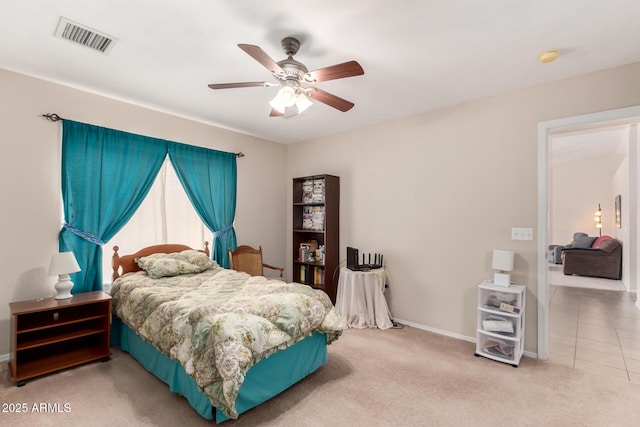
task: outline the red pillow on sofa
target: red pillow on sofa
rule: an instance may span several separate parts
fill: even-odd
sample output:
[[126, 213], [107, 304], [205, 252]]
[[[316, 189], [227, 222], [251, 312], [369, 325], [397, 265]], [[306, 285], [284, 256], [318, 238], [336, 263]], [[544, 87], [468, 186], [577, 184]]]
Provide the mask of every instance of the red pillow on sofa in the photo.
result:
[[592, 248], [598, 248], [601, 243], [608, 240], [613, 240], [613, 238], [605, 235], [606, 236], [602, 236], [596, 239], [592, 245]]

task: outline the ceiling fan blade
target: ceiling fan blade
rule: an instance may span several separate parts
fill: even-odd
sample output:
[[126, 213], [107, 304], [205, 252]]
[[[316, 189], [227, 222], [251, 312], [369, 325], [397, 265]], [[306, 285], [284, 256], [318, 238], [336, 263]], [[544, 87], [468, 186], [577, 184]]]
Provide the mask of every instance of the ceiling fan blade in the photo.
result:
[[282, 113], [277, 110], [272, 108], [272, 109], [269, 116], [272, 117], [281, 117], [285, 114], [283, 113]]
[[315, 88], [312, 92], [308, 94], [311, 98], [318, 101], [326, 104], [343, 112], [350, 110], [354, 105], [353, 103], [323, 90]]
[[320, 82], [350, 77], [354, 76], [363, 75], [364, 71], [358, 62], [354, 61], [347, 62], [315, 70], [308, 73], [304, 76], [304, 80], [310, 83]]
[[268, 55], [259, 47], [254, 45], [244, 44], [238, 44], [238, 48], [239, 47], [266, 68], [274, 75], [282, 74], [283, 76], [284, 72], [280, 66]]
[[231, 83], [213, 84], [209, 84], [208, 87], [212, 89], [227, 89], [231, 88], [254, 87], [264, 87], [277, 85], [275, 83], [267, 82], [240, 82], [238, 83]]

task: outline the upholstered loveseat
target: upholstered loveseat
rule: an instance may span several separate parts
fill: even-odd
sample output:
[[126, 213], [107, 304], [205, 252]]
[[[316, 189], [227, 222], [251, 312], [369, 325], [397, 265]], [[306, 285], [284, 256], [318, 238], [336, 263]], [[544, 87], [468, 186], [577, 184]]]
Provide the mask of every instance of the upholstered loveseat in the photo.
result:
[[595, 239], [590, 247], [566, 247], [562, 250], [563, 268], [564, 275], [575, 275], [613, 279], [620, 280], [622, 272], [622, 246], [620, 241], [609, 236], [603, 236]]
[[548, 261], [557, 264], [562, 264], [562, 250], [573, 247], [580, 247], [587, 248], [591, 247], [596, 239], [596, 237], [589, 237], [587, 233], [581, 232], [577, 232], [573, 234], [573, 239], [571, 243], [566, 245], [561, 245], [555, 244], [549, 245], [548, 257]]

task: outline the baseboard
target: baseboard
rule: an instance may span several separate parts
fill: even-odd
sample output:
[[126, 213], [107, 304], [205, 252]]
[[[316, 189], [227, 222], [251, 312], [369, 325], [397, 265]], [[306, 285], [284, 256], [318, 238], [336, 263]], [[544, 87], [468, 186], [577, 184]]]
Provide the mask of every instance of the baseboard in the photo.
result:
[[476, 343], [476, 337], [470, 337], [435, 328], [423, 325], [397, 318], [392, 319], [399, 323], [419, 329], [450, 337], [466, 341]]
[[2, 354], [4, 355], [0, 355], [0, 363], [4, 362], [8, 362], [10, 359], [10, 354]]
[[[409, 326], [419, 329], [445, 336], [470, 342], [475, 343], [477, 342], [477, 338], [453, 333], [449, 331], [443, 330], [437, 328], [429, 327], [424, 325], [418, 324], [401, 319], [397, 318], [393, 318], [393, 321]], [[523, 355], [532, 358], [537, 359], [537, 353], [527, 351], [523, 351]], [[637, 302], [638, 307], [640, 307], [639, 303]]]

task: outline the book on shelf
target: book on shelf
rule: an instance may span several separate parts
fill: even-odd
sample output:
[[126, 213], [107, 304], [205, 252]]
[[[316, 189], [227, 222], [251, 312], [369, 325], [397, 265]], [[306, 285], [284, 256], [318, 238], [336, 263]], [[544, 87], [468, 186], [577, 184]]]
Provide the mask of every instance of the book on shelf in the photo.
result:
[[311, 203], [313, 202], [314, 182], [311, 180], [305, 180], [303, 183], [302, 187], [303, 191], [302, 200], [303, 203]]
[[313, 284], [317, 286], [322, 285], [324, 284], [322, 268], [318, 267], [314, 267], [314, 277]]
[[325, 213], [324, 206], [316, 206], [312, 208], [312, 230], [317, 231], [324, 231], [324, 227]]
[[324, 179], [313, 180], [313, 183], [312, 202], [317, 203], [322, 203], [324, 202], [325, 190], [325, 183]]
[[303, 219], [302, 228], [305, 230], [309, 230], [313, 229], [313, 208], [310, 206], [304, 206], [303, 209]]
[[506, 303], [502, 302], [504, 303], [501, 303], [499, 309], [510, 313], [519, 314], [520, 312], [520, 308], [510, 304]]
[[325, 210], [324, 206], [303, 206], [302, 228], [303, 230], [324, 231], [325, 215]]

